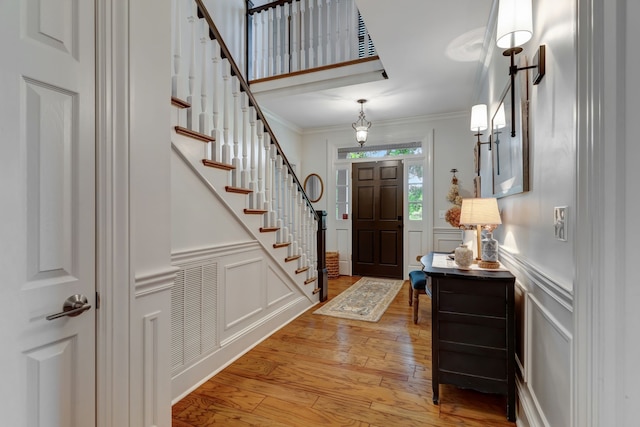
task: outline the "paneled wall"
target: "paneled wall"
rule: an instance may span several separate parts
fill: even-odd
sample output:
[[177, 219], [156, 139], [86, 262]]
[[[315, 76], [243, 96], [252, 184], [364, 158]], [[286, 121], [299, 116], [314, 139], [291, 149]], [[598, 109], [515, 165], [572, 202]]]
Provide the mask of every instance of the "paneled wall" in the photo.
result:
[[171, 164], [172, 212], [172, 263], [177, 271], [175, 285], [171, 291], [171, 399], [176, 401], [315, 303], [292, 279], [289, 272], [283, 270], [264, 245], [247, 231], [203, 182], [195, 174], [174, 151]]
[[[575, 51], [576, 1], [533, 0], [534, 38], [525, 45], [517, 61], [530, 63], [538, 45], [545, 44], [547, 54], [546, 75], [539, 85], [533, 86], [529, 79], [529, 148], [530, 188], [528, 192], [498, 199], [502, 222], [494, 234], [501, 244], [501, 260], [517, 275], [518, 341], [518, 361], [522, 377], [518, 383], [520, 402], [518, 417], [531, 426], [572, 426], [572, 405], [574, 305], [573, 299], [576, 180], [576, 56]], [[508, 60], [495, 45], [495, 29], [491, 29], [488, 55], [478, 102], [488, 103], [490, 119], [508, 82]], [[557, 240], [554, 235], [554, 210], [555, 206], [567, 206], [568, 241]], [[482, 195], [487, 197], [493, 194], [491, 159], [487, 150], [482, 148]], [[523, 78], [524, 72], [519, 72], [517, 78]]]

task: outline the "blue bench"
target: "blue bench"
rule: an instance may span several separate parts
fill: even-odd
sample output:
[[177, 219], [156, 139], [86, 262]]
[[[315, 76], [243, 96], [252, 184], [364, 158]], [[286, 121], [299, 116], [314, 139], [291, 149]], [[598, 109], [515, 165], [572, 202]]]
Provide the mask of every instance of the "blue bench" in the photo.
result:
[[413, 307], [413, 319], [415, 325], [418, 321], [419, 301], [419, 294], [426, 294], [431, 298], [432, 296], [430, 280], [424, 271], [420, 270], [414, 270], [409, 273], [410, 288], [409, 289], [409, 305]]

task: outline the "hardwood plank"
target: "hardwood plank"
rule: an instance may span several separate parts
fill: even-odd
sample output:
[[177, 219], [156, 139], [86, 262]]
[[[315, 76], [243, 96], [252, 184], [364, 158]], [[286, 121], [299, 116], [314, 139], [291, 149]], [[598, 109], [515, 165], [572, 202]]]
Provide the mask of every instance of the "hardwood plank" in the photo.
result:
[[[413, 325], [412, 309], [408, 304], [408, 281], [403, 287], [379, 322], [375, 323], [329, 317], [312, 314], [321, 305], [316, 305], [248, 352], [172, 407], [173, 427], [199, 427], [212, 425], [239, 426], [257, 425], [264, 426], [404, 426], [453, 427], [516, 426], [506, 420], [503, 396], [490, 395], [445, 385], [440, 387], [440, 405], [432, 404], [431, 379], [431, 314], [430, 299], [420, 296], [419, 324]], [[341, 276], [329, 281], [329, 300], [357, 281], [359, 277]]]

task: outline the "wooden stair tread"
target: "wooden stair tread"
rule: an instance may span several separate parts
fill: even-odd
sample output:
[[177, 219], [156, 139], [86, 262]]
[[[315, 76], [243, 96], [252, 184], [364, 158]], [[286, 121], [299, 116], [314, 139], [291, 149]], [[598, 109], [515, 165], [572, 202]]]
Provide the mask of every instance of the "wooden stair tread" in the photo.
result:
[[227, 192], [239, 194], [249, 194], [253, 193], [253, 190], [245, 188], [229, 186], [225, 186], [225, 189]]
[[[287, 247], [291, 245], [291, 242], [280, 242], [282, 243], [277, 243], [273, 244], [273, 248], [277, 249], [278, 248], [282, 248]], [[262, 228], [261, 231], [262, 233]]]
[[304, 283], [306, 285], [311, 283], [317, 280], [317, 277], [311, 277], [313, 278], [306, 279]]
[[301, 255], [293, 255], [295, 256], [290, 256], [286, 258], [285, 257], [285, 262], [290, 262], [298, 259], [301, 258]]
[[308, 266], [299, 268], [294, 272], [297, 274], [303, 273], [304, 272], [308, 270], [309, 270], [309, 268], [311, 267]]
[[175, 126], [174, 128], [178, 134], [190, 137], [201, 141], [206, 143], [210, 142], [215, 141], [215, 138], [209, 135], [204, 134], [190, 129], [179, 126]]
[[172, 95], [171, 99], [171, 103], [172, 105], [182, 109], [191, 107], [191, 104], [186, 101], [181, 99], [177, 97], [173, 97]]
[[281, 228], [275, 227], [262, 227], [258, 230], [263, 233], [270, 232], [275, 232], [279, 230]]
[[269, 211], [257, 209], [251, 209], [245, 208], [244, 211], [245, 214], [256, 215], [264, 214], [268, 212]]
[[219, 162], [211, 160], [205, 159], [201, 160], [205, 166], [230, 171], [235, 169], [235, 167], [229, 164]]

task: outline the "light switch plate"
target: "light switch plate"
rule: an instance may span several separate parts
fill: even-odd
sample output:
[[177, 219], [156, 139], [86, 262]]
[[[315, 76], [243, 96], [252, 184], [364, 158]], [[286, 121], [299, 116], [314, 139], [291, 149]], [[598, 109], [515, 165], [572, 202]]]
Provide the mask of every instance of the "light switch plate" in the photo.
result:
[[567, 214], [568, 206], [563, 206], [561, 207], [554, 207], [554, 227], [555, 239], [562, 241], [567, 241], [568, 233], [568, 218]]

